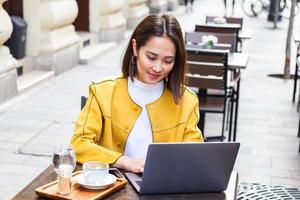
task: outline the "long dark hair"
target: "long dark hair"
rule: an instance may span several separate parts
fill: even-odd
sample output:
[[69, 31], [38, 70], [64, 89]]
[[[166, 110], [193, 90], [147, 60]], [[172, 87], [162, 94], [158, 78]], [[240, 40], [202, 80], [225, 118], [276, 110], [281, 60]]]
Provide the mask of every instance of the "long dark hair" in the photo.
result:
[[136, 43], [137, 50], [138, 50], [147, 43], [148, 40], [153, 36], [161, 37], [166, 36], [175, 44], [176, 48], [176, 52], [174, 66], [170, 72], [165, 80], [166, 85], [172, 92], [175, 103], [178, 103], [183, 94], [183, 86], [185, 82], [186, 60], [186, 54], [182, 32], [181, 28], [178, 21], [174, 16], [165, 14], [152, 14], [154, 15], [149, 15], [140, 22], [135, 29], [130, 39], [122, 61], [122, 72], [124, 77], [129, 77], [133, 78], [136, 74], [137, 69], [135, 64], [136, 62], [132, 46], [132, 40], [135, 39]]

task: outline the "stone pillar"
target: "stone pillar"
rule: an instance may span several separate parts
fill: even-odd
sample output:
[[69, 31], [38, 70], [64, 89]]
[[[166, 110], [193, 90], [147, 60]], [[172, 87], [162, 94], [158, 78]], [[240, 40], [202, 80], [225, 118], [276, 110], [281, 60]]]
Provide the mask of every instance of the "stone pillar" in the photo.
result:
[[75, 0], [23, 0], [23, 9], [24, 17], [28, 25], [27, 31], [26, 52], [27, 56], [35, 56], [34, 69], [53, 70], [58, 74], [72, 67], [78, 63], [79, 59], [79, 38], [72, 23], [73, 23], [78, 14], [78, 7]]
[[178, 0], [167, 0], [168, 4], [167, 9], [168, 7], [168, 11], [174, 11], [178, 8], [179, 2]]
[[130, 29], [134, 29], [139, 22], [147, 15], [149, 14], [149, 8], [146, 4], [146, 1], [148, 0], [128, 0], [127, 18], [127, 27]]
[[13, 58], [10, 52], [9, 48], [3, 45], [10, 37], [13, 29], [11, 20], [9, 16], [5, 10], [3, 9], [2, 4], [7, 0], [0, 0], [0, 22], [1, 20], [0, 27], [0, 103], [1, 103], [13, 97], [17, 94], [17, 81], [16, 83], [17, 73], [16, 68], [18, 64], [17, 60]]
[[100, 40], [104, 42], [121, 42], [124, 38], [124, 34], [126, 30], [126, 20], [123, 12], [124, 0], [90, 0], [90, 6], [89, 4], [90, 14], [90, 31], [95, 32], [99, 32], [100, 36]]
[[165, 12], [167, 11], [168, 3], [168, 1], [166, 0], [149, 0], [148, 3], [148, 4], [150, 8], [150, 13], [154, 13]]

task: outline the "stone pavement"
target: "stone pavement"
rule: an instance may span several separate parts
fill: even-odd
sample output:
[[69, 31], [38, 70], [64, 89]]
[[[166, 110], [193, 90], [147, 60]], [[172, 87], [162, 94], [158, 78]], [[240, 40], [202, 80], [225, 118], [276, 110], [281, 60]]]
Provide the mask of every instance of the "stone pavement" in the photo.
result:
[[[252, 39], [245, 42], [243, 51], [248, 53], [250, 58], [247, 68], [242, 73], [238, 130], [237, 140], [241, 142], [241, 147], [235, 168], [240, 174], [240, 182], [255, 182], [273, 185], [283, 185], [300, 187], [300, 155], [298, 151], [299, 140], [297, 136], [298, 115], [295, 105], [291, 104], [293, 80], [282, 80], [266, 76], [272, 73], [283, 73], [285, 44], [288, 22], [285, 20], [279, 24], [279, 28], [273, 31], [271, 23], [266, 22], [266, 14], [256, 18], [245, 18], [245, 27], [253, 30], [254, 34]], [[0, 199], [9, 199], [24, 187], [51, 163], [51, 152], [55, 145], [68, 143], [73, 131], [75, 121], [80, 110], [80, 95], [87, 95], [89, 82], [120, 73], [121, 56], [128, 41], [124, 41], [110, 51], [105, 53], [88, 65], [77, 65], [72, 69], [24, 93], [0, 106]], [[176, 14], [185, 31], [193, 31], [194, 24], [204, 22], [204, 15], [220, 15], [224, 14], [222, 0], [197, 0], [194, 6], [194, 13], [184, 14], [182, 7]], [[213, 115], [207, 115], [207, 132], [214, 132], [220, 125], [220, 118]], [[236, 7], [236, 15], [243, 15], [238, 1]], [[295, 71], [292, 64], [291, 72]], [[295, 24], [299, 24], [299, 20]]]

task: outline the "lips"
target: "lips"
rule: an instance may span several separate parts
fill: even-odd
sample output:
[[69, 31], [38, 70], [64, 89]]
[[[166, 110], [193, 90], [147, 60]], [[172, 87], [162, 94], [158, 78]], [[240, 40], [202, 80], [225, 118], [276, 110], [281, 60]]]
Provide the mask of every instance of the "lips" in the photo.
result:
[[155, 74], [151, 73], [148, 72], [148, 74], [150, 78], [150, 79], [155, 80], [156, 80], [161, 76], [159, 74]]

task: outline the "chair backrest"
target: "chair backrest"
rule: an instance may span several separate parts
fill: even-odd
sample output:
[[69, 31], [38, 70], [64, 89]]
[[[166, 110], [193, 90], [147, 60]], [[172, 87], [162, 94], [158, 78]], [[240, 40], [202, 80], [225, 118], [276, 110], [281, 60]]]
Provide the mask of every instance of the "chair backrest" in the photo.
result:
[[[221, 33], [234, 34], [236, 42], [237, 40], [238, 41], [239, 26], [235, 27], [236, 26], [222, 26], [204, 25], [196, 25], [195, 28], [195, 32], [200, 32], [217, 33]], [[235, 50], [237, 50], [237, 42], [236, 43]]]
[[[234, 34], [224, 33], [218, 33], [200, 32], [186, 32], [185, 35], [185, 43], [188, 44], [193, 44], [198, 45], [196, 44], [202, 43], [202, 37], [205, 35], [212, 35], [218, 38], [218, 44], [220, 45], [215, 45], [215, 49], [225, 50], [229, 48], [230, 52], [234, 52], [236, 51], [235, 46], [236, 48], [236, 38]], [[221, 44], [229, 44], [229, 46], [223, 45]]]
[[[235, 24], [239, 24], [241, 27], [242, 29], [243, 23], [243, 18], [237, 17], [223, 17], [226, 19], [226, 23]], [[206, 23], [212, 22], [213, 23], [215, 22], [215, 18], [219, 18], [216, 16], [206, 16]]]
[[189, 66], [189, 73], [187, 73], [187, 85], [191, 87], [196, 87], [200, 89], [213, 89], [224, 90], [226, 95], [227, 81], [228, 63], [228, 56], [229, 50], [207, 50], [187, 48], [188, 61], [187, 62]]
[[83, 109], [86, 103], [87, 99], [87, 97], [83, 96], [81, 96], [81, 111]]

